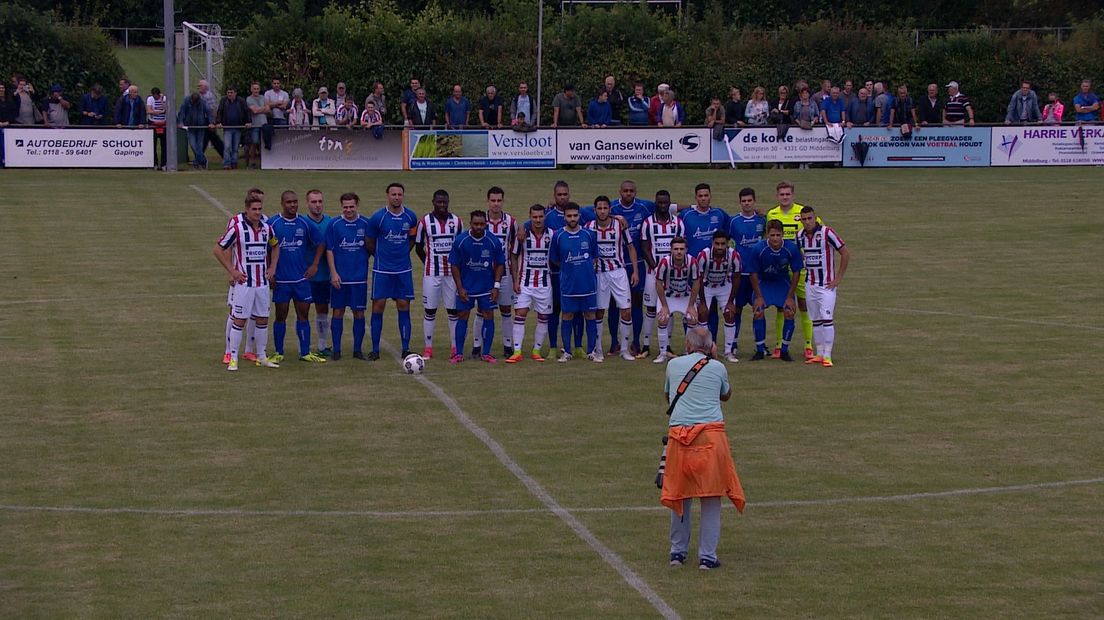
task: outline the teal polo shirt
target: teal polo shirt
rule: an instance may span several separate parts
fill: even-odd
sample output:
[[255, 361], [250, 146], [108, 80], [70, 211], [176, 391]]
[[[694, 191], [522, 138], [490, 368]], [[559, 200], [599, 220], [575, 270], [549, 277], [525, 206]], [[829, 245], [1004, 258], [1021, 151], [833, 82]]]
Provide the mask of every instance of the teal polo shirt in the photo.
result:
[[[727, 369], [724, 364], [716, 360], [710, 360], [692, 381], [683, 395], [679, 400], [670, 418], [669, 426], [686, 426], [723, 421], [720, 396], [730, 391]], [[704, 356], [700, 351], [675, 358], [667, 363], [665, 389], [669, 399], [673, 398], [680, 383], [687, 373]]]

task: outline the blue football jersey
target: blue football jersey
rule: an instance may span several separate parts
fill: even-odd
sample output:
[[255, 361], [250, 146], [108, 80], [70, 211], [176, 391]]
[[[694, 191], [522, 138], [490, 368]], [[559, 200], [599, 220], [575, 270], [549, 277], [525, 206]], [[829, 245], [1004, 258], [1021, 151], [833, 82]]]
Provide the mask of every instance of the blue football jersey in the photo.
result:
[[726, 212], [720, 208], [712, 207], [703, 213], [698, 211], [696, 207], [692, 207], [681, 212], [679, 216], [684, 225], [688, 249], [688, 256], [696, 256], [704, 249], [711, 247], [713, 233], [719, 230], [728, 231], [729, 218]]
[[767, 240], [763, 240], [750, 249], [749, 264], [744, 267], [748, 273], [758, 274], [760, 280], [766, 282], [789, 281], [792, 274], [800, 271], [804, 267], [800, 251], [794, 242], [786, 240], [778, 250], [771, 249]]
[[750, 273], [748, 266], [750, 252], [764, 237], [765, 233], [766, 219], [764, 215], [753, 214], [749, 217], [739, 213], [730, 218], [728, 233], [735, 244], [735, 248], [739, 251], [745, 274]]
[[276, 283], [293, 283], [305, 280], [304, 274], [314, 259], [315, 250], [322, 241], [317, 228], [303, 216], [299, 215], [290, 220], [281, 215], [269, 217], [268, 222], [278, 243], [280, 251], [275, 277]]
[[459, 269], [463, 287], [471, 297], [489, 294], [495, 282], [494, 272], [497, 265], [504, 265], [504, 250], [497, 236], [486, 232], [479, 238], [473, 237], [469, 231], [465, 231], [455, 238], [449, 257], [449, 263], [453, 269]]
[[[321, 221], [315, 222], [309, 215], [304, 216], [308, 223], [315, 228], [319, 239], [324, 243], [326, 241], [329, 225], [333, 217], [323, 214]], [[324, 255], [319, 263], [318, 269], [311, 281], [318, 282], [330, 282], [330, 276], [328, 263]]]
[[573, 233], [563, 229], [557, 230], [553, 238], [550, 250], [549, 260], [560, 267], [560, 290], [562, 295], [571, 296], [582, 296], [597, 293], [597, 274], [595, 268], [598, 247], [596, 234], [593, 230], [581, 228]]
[[412, 271], [410, 252], [418, 223], [418, 217], [411, 209], [403, 207], [401, 213], [395, 214], [385, 207], [375, 212], [369, 219], [368, 237], [376, 240], [375, 257], [373, 272], [380, 273], [406, 273]]
[[343, 217], [335, 218], [331, 220], [327, 236], [327, 250], [334, 254], [334, 265], [342, 282], [351, 283], [367, 283], [369, 257], [366, 246], [366, 242], [369, 225], [367, 220], [361, 215], [351, 221], [347, 220]]

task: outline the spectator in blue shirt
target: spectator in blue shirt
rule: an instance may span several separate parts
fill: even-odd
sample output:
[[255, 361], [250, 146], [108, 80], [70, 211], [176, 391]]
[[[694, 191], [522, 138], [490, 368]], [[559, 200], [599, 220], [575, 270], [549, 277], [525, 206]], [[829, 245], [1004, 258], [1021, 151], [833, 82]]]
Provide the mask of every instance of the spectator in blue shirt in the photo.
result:
[[421, 88], [420, 81], [416, 78], [411, 78], [409, 88], [404, 91], [400, 100], [400, 107], [405, 125], [413, 124], [409, 117], [408, 106], [417, 100], [416, 92]]
[[1082, 122], [1088, 122], [1095, 121], [1101, 107], [1100, 103], [1100, 99], [1095, 93], [1091, 91], [1091, 80], [1085, 79], [1081, 82], [1080, 91], [1073, 99], [1073, 103], [1077, 121]]
[[104, 95], [103, 87], [99, 84], [94, 84], [91, 90], [83, 95], [80, 103], [81, 125], [102, 125], [108, 123], [108, 103], [107, 99]]
[[635, 82], [633, 94], [627, 99], [629, 112], [628, 124], [635, 126], [646, 126], [650, 124], [649, 118], [650, 98], [644, 94], [644, 85], [640, 82]]
[[821, 110], [821, 119], [824, 124], [841, 124], [846, 122], [846, 116], [845, 102], [838, 86], [831, 87], [829, 97], [825, 98], [820, 104]]
[[846, 124], [849, 128], [856, 125], [861, 126], [869, 126], [876, 123], [875, 116], [876, 111], [874, 100], [870, 98], [870, 92], [864, 87], [859, 89], [857, 97], [853, 98], [848, 107], [846, 114]]
[[586, 119], [590, 127], [606, 127], [611, 124], [612, 116], [612, 107], [608, 100], [609, 96], [607, 90], [601, 90], [598, 95], [589, 102], [586, 113]]
[[463, 96], [461, 85], [457, 84], [452, 87], [452, 96], [445, 102], [445, 113], [446, 129], [461, 129], [468, 125], [471, 109], [471, 104], [467, 97]]
[[137, 86], [131, 85], [125, 95], [120, 98], [116, 105], [114, 117], [116, 126], [144, 127], [146, 123], [146, 113], [145, 102], [139, 95]]
[[1025, 80], [1021, 82], [1021, 88], [1012, 95], [1006, 110], [1005, 124], [1017, 123], [1022, 124], [1038, 122], [1041, 118], [1037, 95], [1032, 89], [1029, 81]]

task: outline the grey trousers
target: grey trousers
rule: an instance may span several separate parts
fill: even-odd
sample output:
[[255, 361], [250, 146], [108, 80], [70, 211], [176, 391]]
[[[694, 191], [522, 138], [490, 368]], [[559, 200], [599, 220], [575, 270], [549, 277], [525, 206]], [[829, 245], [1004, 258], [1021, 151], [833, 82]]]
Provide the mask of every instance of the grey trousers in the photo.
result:
[[[698, 558], [717, 561], [716, 550], [719, 541], [721, 524], [721, 497], [700, 498], [701, 508]], [[687, 556], [691, 534], [691, 511], [693, 499], [685, 499], [683, 506], [683, 514], [681, 518], [672, 510], [670, 531], [671, 553]]]

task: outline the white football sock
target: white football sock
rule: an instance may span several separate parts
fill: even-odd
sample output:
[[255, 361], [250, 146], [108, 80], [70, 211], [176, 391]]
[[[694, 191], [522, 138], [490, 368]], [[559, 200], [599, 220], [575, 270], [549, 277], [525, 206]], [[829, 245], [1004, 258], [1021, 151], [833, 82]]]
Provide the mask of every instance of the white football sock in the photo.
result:
[[646, 309], [642, 325], [642, 347], [650, 347], [650, 337], [654, 328], [656, 317], [656, 313], [654, 309]]
[[513, 322], [513, 317], [512, 313], [501, 314], [501, 327], [503, 342], [503, 346], [508, 350], [513, 349], [513, 331], [511, 327]]
[[232, 360], [237, 361], [239, 354], [239, 349], [242, 338], [242, 329], [232, 323], [228, 341], [228, 346], [230, 350]]
[[256, 348], [255, 351], [259, 360], [266, 360], [266, 349], [269, 331], [267, 323], [265, 326], [255, 326], [254, 331], [254, 340]]
[[724, 353], [726, 354], [732, 351], [733, 345], [735, 338], [735, 323], [730, 323], [726, 322], [724, 325]]
[[318, 349], [321, 350], [328, 348], [328, 343], [330, 335], [330, 315], [328, 314], [316, 314], [315, 322], [316, 324], [318, 335]]
[[246, 352], [257, 352], [255, 342], [255, 332], [256, 326], [255, 321], [250, 317], [246, 322], [246, 327], [245, 331], [247, 340], [244, 348]]
[[627, 353], [630, 349], [629, 344], [631, 338], [632, 326], [631, 318], [627, 322], [625, 319], [621, 319], [619, 323], [619, 333], [621, 350]]
[[225, 344], [225, 353], [231, 353], [231, 347], [230, 343], [231, 337], [231, 333], [233, 325], [233, 320], [232, 316], [228, 315], [226, 321], [224, 338]]
[[512, 335], [512, 345], [515, 353], [521, 353], [525, 330], [525, 318], [520, 316], [513, 316]]
[[428, 348], [432, 347], [433, 336], [435, 328], [436, 319], [436, 315], [432, 315], [425, 314], [423, 320], [424, 346]]
[[548, 319], [538, 316], [538, 319], [535, 331], [534, 340], [534, 349], [541, 349], [548, 334]]
[[823, 343], [820, 347], [823, 357], [830, 359], [832, 355], [832, 351], [834, 343], [835, 332], [834, 323], [829, 323], [822, 326], [823, 339]]

